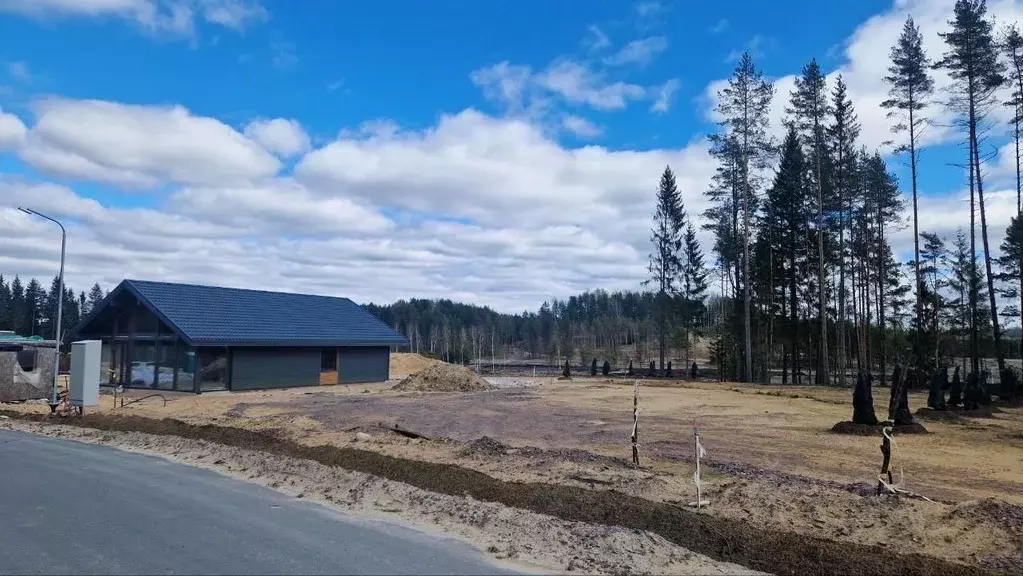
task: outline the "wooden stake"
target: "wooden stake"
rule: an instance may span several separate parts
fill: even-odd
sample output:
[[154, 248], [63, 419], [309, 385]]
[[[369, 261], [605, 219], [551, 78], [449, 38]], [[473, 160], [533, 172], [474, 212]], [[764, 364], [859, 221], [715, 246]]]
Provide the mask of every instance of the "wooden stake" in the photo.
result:
[[699, 433], [698, 428], [694, 427], [694, 432], [695, 440], [694, 444], [695, 448], [696, 476], [696, 487], [697, 491], [696, 506], [697, 510], [701, 508], [702, 493], [700, 479], [701, 481], [701, 470], [700, 459], [701, 455]]
[[632, 433], [632, 447], [633, 463], [639, 467], [638, 441], [638, 381], [634, 381], [634, 405], [633, 407], [634, 425]]
[[[886, 433], [883, 437], [883, 441], [881, 446], [881, 450], [883, 457], [883, 461], [881, 469], [881, 477], [887, 476], [889, 486], [893, 483], [893, 477], [890, 469], [889, 471], [891, 455], [891, 441]], [[877, 489], [877, 495], [880, 496], [885, 491], [884, 484], [879, 478]]]

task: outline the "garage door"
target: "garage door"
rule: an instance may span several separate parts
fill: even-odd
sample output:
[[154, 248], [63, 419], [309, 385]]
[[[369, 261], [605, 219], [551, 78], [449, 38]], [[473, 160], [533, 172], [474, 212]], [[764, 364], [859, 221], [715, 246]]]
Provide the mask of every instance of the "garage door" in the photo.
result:
[[243, 390], [308, 386], [319, 386], [321, 355], [320, 349], [292, 348], [234, 348], [232, 355], [231, 390]]
[[339, 371], [341, 384], [372, 382], [383, 382], [389, 378], [389, 347], [364, 347], [356, 348], [340, 348], [339, 353]]

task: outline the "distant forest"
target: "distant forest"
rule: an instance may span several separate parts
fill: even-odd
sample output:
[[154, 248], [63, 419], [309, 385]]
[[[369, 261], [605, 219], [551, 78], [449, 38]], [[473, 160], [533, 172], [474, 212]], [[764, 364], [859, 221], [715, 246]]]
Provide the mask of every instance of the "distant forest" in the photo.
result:
[[[511, 315], [446, 300], [410, 300], [384, 306], [368, 305], [370, 311], [410, 339], [410, 349], [456, 361], [479, 359], [538, 359], [587, 365], [595, 358], [614, 363], [688, 361], [698, 343], [721, 378], [751, 382], [848, 383], [853, 375], [870, 373], [883, 386], [896, 364], [913, 369], [918, 382], [954, 362], [979, 382], [981, 370], [996, 368], [992, 376], [1008, 383], [1006, 358], [1019, 358], [1023, 344], [1018, 329], [1006, 330], [1007, 323], [1023, 324], [1023, 37], [1014, 22], [996, 29], [983, 0], [957, 0], [949, 11], [940, 54], [926, 54], [920, 29], [909, 17], [890, 51], [885, 84], [893, 147], [884, 153], [864, 147], [854, 101], [841, 75], [828, 79], [815, 59], [807, 61], [789, 94], [778, 94], [746, 52], [717, 95], [718, 130], [709, 139], [718, 170], [704, 193], [711, 206], [696, 219], [687, 212], [671, 166], [650, 177], [656, 206], [651, 220], [648, 276], [640, 290], [610, 293], [600, 290], [546, 302], [537, 311]], [[919, 228], [918, 177], [929, 165], [920, 156], [921, 134], [938, 116], [962, 146], [970, 208], [958, 217], [959, 230], [950, 238]], [[97, 285], [87, 294], [43, 288], [38, 281], [0, 281], [0, 329], [52, 336], [56, 303], [63, 296], [70, 326], [103, 295]], [[1015, 153], [1016, 211], [1003, 238], [990, 235], [986, 190], [998, 134], [1008, 134]], [[908, 263], [895, 254], [890, 238], [907, 223], [913, 228], [913, 251]], [[785, 133], [779, 142], [770, 132], [770, 110], [782, 100]], [[894, 160], [909, 166], [909, 180], [900, 182], [888, 166]], [[713, 245], [701, 246], [697, 240], [697, 225], [712, 233]], [[942, 70], [952, 81], [938, 90], [933, 76]]]

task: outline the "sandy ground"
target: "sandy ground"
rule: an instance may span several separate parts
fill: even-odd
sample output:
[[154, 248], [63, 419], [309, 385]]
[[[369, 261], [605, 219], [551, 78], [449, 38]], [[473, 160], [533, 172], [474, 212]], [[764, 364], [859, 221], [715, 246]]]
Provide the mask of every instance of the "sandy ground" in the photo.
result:
[[400, 379], [422, 370], [432, 365], [440, 363], [440, 361], [428, 358], [419, 354], [409, 353], [392, 352], [390, 355], [390, 374], [392, 378]]
[[[656, 501], [684, 504], [694, 500], [692, 431], [695, 423], [708, 453], [703, 496], [712, 503], [705, 513], [746, 520], [756, 525], [862, 544], [879, 544], [897, 552], [925, 554], [952, 561], [1023, 574], [1023, 408], [1005, 408], [990, 418], [965, 418], [949, 422], [921, 421], [932, 434], [896, 437], [896, 471], [902, 470], [904, 487], [932, 498], [935, 502], [873, 496], [880, 462], [879, 438], [830, 434], [832, 424], [851, 418], [851, 389], [642, 381], [640, 387], [640, 470], [630, 466], [632, 381], [581, 378], [569, 381], [517, 379], [491, 391], [467, 393], [397, 393], [389, 390], [393, 383], [323, 388], [170, 396], [166, 407], [157, 398], [115, 409], [111, 396], [102, 396], [100, 411], [276, 431], [305, 444], [357, 445], [391, 455], [470, 467], [502, 480], [560, 483], [600, 490], [610, 489]], [[397, 424], [433, 439], [416, 443], [382, 428]], [[880, 416], [888, 390], [877, 389], [874, 396]], [[924, 404], [925, 395], [912, 394], [910, 404], [914, 410]], [[46, 406], [21, 405], [21, 411], [45, 411]]]
[[154, 455], [220, 472], [230, 476], [270, 487], [296, 497], [313, 500], [347, 513], [367, 518], [397, 520], [437, 529], [464, 539], [494, 557], [531, 572], [548, 573], [555, 571], [590, 573], [665, 573], [698, 575], [761, 574], [737, 565], [716, 561], [684, 549], [647, 532], [572, 522], [496, 504], [432, 493], [400, 483], [313, 462], [193, 440], [128, 432], [108, 432], [64, 426], [0, 420], [1, 427], [92, 443], [101, 443], [126, 450]]

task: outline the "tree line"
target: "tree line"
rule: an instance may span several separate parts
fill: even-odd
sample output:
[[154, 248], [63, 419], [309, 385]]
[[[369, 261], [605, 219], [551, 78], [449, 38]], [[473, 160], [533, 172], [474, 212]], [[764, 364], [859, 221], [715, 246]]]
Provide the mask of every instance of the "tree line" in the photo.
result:
[[[51, 340], [56, 338], [57, 310], [61, 291], [59, 276], [53, 279], [48, 290], [34, 277], [24, 283], [18, 275], [9, 281], [0, 273], [0, 331], [8, 331], [24, 336], [38, 336]], [[69, 286], [64, 287], [61, 323], [62, 327], [62, 339], [69, 337], [72, 330], [105, 296], [104, 290], [95, 283], [88, 293], [84, 292], [77, 293]]]
[[[707, 194], [712, 206], [704, 213], [705, 227], [713, 233], [715, 264], [727, 308], [714, 329], [713, 357], [725, 374], [736, 380], [829, 383], [846, 382], [848, 371], [879, 371], [883, 383], [894, 362], [910, 366], [923, 376], [953, 358], [966, 358], [973, 372], [980, 371], [982, 357], [993, 356], [1001, 374], [1009, 350], [1000, 317], [1023, 314], [1023, 306], [999, 308], [999, 296], [1023, 299], [1023, 225], [1020, 221], [1020, 123], [1023, 118], [1023, 39], [1014, 23], [996, 33], [983, 0], [957, 0], [944, 33], [945, 52], [934, 59], [924, 51], [922, 34], [910, 16], [891, 50], [887, 76], [888, 97], [882, 104], [890, 118], [895, 156], [908, 160], [910, 179], [906, 200], [881, 151], [866, 149], [859, 140], [860, 126], [852, 99], [841, 74], [830, 83], [813, 58], [803, 68], [790, 95], [778, 95], [745, 53], [719, 96], [720, 131], [710, 138], [718, 168]], [[966, 145], [970, 204], [969, 226], [949, 239], [919, 228], [918, 199], [921, 138], [933, 121], [927, 113], [943, 106]], [[1005, 127], [1015, 140], [1017, 203], [1016, 212], [997, 257], [988, 230], [985, 190], [985, 136]], [[898, 261], [890, 240], [907, 210], [911, 215], [914, 243], [913, 257], [908, 264]], [[768, 114], [776, 97], [785, 97], [785, 135], [780, 143], [769, 135]], [[944, 95], [935, 94], [934, 70], [945, 70], [953, 81]], [[997, 106], [1008, 106], [1014, 115], [1009, 126], [999, 126], [993, 114]], [[978, 261], [978, 237], [984, 261]]]

